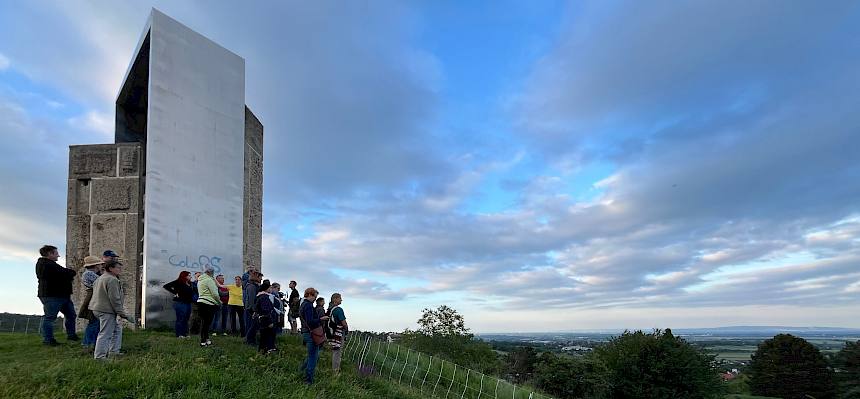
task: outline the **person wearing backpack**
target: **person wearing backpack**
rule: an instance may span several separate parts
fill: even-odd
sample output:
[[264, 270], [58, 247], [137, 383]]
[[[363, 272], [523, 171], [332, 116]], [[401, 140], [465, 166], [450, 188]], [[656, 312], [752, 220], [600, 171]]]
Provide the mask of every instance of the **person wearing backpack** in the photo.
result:
[[348, 326], [344, 312], [341, 307], [342, 297], [340, 293], [334, 293], [331, 297], [328, 310], [329, 320], [326, 324], [328, 325], [331, 332], [331, 336], [329, 341], [332, 352], [332, 370], [335, 376], [339, 375], [342, 353], [341, 349], [348, 330]]

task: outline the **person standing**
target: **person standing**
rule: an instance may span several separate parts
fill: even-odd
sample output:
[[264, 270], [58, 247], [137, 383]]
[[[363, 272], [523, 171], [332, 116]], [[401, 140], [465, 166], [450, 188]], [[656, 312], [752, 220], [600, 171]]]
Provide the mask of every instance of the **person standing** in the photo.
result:
[[214, 278], [217, 284], [219, 299], [220, 302], [214, 316], [210, 331], [215, 332], [211, 335], [217, 335], [219, 331], [222, 335], [226, 336], [226, 323], [229, 312], [228, 302], [229, 300], [229, 293], [227, 288], [224, 284], [225, 280], [223, 275], [218, 275]]
[[276, 315], [276, 318], [274, 327], [275, 337], [279, 336], [283, 331], [285, 315], [285, 301], [284, 294], [280, 290], [280, 283], [273, 283], [270, 290], [270, 296], [272, 300]]
[[189, 334], [189, 321], [191, 313], [193, 298], [193, 289], [190, 282], [190, 272], [182, 270], [176, 280], [169, 282], [162, 287], [173, 295], [173, 307], [175, 311], [175, 335], [179, 338], [188, 338]]
[[[230, 319], [232, 322], [232, 334], [244, 337], [245, 329], [244, 307], [242, 281], [240, 276], [236, 276], [234, 279], [235, 283], [227, 287], [229, 296], [228, 303], [230, 311]], [[237, 324], [239, 324], [239, 328], [237, 328]]]
[[348, 331], [348, 326], [344, 312], [341, 306], [342, 302], [342, 297], [340, 293], [333, 293], [330, 300], [328, 314], [330, 318], [330, 324], [332, 327], [332, 333], [333, 337], [329, 341], [332, 352], [332, 370], [335, 375], [339, 374], [342, 355], [341, 349]]
[[270, 297], [271, 286], [268, 281], [264, 281], [259, 288], [255, 303], [255, 317], [259, 326], [260, 336], [259, 344], [258, 348], [260, 352], [267, 354], [275, 351], [275, 339], [274, 330], [276, 315], [273, 303]]
[[297, 327], [297, 320], [299, 316], [301, 297], [297, 289], [297, 282], [293, 280], [289, 282], [290, 293], [288, 302], [289, 310], [287, 319], [290, 324], [291, 328], [291, 334], [295, 336], [298, 332]]
[[199, 277], [197, 286], [198, 292], [198, 297], [197, 304], [201, 319], [200, 332], [200, 347], [209, 347], [212, 343], [209, 337], [209, 332], [215, 313], [218, 309], [220, 302], [220, 298], [218, 294], [218, 287], [216, 282], [213, 277], [214, 271], [214, 267], [208, 264], [204, 266], [204, 273]]
[[112, 356], [121, 355], [122, 333], [122, 327], [116, 317], [124, 318], [131, 323], [135, 323], [134, 317], [126, 313], [123, 304], [124, 293], [122, 285], [118, 278], [121, 272], [122, 264], [118, 262], [105, 264], [105, 272], [94, 282], [93, 295], [89, 307], [98, 318], [100, 322], [100, 328], [95, 347], [94, 354], [94, 359], [106, 359], [109, 353]]
[[84, 332], [82, 345], [94, 347], [96, 342], [100, 323], [98, 319], [89, 308], [93, 293], [93, 285], [100, 275], [103, 262], [99, 257], [90, 255], [85, 257], [84, 262], [84, 272], [81, 277], [81, 282], [85, 291], [84, 299], [81, 303], [80, 309], [78, 317], [89, 320]]
[[201, 324], [198, 302], [198, 281], [202, 273], [200, 272], [195, 272], [191, 281], [191, 285], [193, 289], [192, 306], [190, 320], [190, 332], [193, 334], [199, 334], [200, 330], [200, 322]]
[[41, 325], [43, 344], [51, 346], [59, 345], [54, 337], [54, 324], [60, 311], [64, 316], [66, 333], [68, 341], [78, 341], [79, 339], [75, 331], [76, 314], [74, 305], [71, 299], [72, 287], [72, 282], [76, 274], [74, 270], [60, 266], [56, 261], [60, 258], [57, 247], [50, 245], [45, 245], [39, 249], [40, 257], [35, 264], [35, 271], [38, 281], [38, 288], [37, 295], [43, 305], [44, 316]]
[[320, 345], [313, 341], [312, 331], [320, 326], [323, 321], [328, 320], [328, 316], [318, 317], [313, 305], [319, 292], [312, 287], [307, 287], [304, 293], [304, 299], [301, 304], [300, 312], [300, 316], [302, 327], [303, 340], [307, 349], [307, 355], [302, 364], [300, 370], [304, 372], [305, 382], [308, 384], [313, 384], [316, 365], [318, 360]]
[[245, 335], [245, 343], [252, 346], [257, 346], [256, 336], [258, 331], [258, 325], [254, 316], [255, 302], [260, 285], [261, 274], [252, 268], [249, 272], [249, 278], [248, 283], [244, 285], [243, 292], [243, 301], [245, 313], [245, 324], [246, 328]]
[[326, 315], [325, 303], [325, 299], [321, 297], [319, 297], [315, 300], [316, 305], [314, 309], [318, 317], [321, 317]]

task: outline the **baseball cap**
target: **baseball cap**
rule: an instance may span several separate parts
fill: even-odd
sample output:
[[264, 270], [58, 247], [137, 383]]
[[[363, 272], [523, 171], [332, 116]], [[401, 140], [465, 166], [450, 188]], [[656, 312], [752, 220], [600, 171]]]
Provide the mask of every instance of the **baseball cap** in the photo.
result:
[[118, 258], [119, 256], [117, 253], [112, 250], [105, 250], [103, 254], [104, 257], [114, 257]]

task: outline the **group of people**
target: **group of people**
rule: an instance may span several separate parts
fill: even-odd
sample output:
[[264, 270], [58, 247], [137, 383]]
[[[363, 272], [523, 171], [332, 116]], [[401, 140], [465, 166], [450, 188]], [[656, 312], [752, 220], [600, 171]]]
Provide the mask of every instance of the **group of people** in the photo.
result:
[[[332, 368], [336, 375], [340, 371], [341, 349], [349, 327], [342, 306], [343, 297], [338, 293], [332, 294], [327, 309], [324, 300], [313, 287], [306, 288], [303, 296], [298, 293], [296, 281], [289, 281], [289, 296], [282, 292], [280, 285], [263, 279], [263, 275], [256, 267], [251, 267], [241, 276], [234, 276], [234, 284], [226, 284], [224, 275], [216, 275], [213, 266], [205, 265], [202, 272], [181, 271], [177, 279], [162, 286], [173, 296], [173, 307], [176, 317], [174, 327], [176, 337], [188, 338], [192, 326], [199, 325], [200, 346], [204, 348], [213, 345], [210, 335], [228, 335], [227, 325], [231, 325], [232, 334], [241, 336], [246, 344], [256, 346], [260, 352], [267, 354], [277, 351], [275, 338], [283, 333], [286, 323], [290, 323], [290, 333], [302, 335], [308, 353], [300, 369], [309, 385], [313, 382], [320, 351], [327, 343], [332, 351]], [[119, 256], [112, 250], [105, 251], [102, 256], [85, 256], [80, 281], [84, 294], [78, 314], [71, 299], [72, 285], [77, 272], [73, 268], [60, 266], [57, 262], [60, 255], [56, 246], [46, 245], [39, 249], [40, 257], [35, 265], [38, 282], [38, 296], [43, 305], [44, 314], [41, 331], [44, 345], [58, 346], [53, 329], [58, 313], [64, 314], [66, 335], [69, 341], [80, 341], [74, 326], [78, 317], [87, 319], [82, 345], [93, 348], [94, 358], [102, 360], [121, 355], [122, 333], [121, 318], [135, 325], [134, 316], [125, 310], [123, 285], [119, 279], [122, 267]]]
[[341, 360], [340, 349], [348, 330], [345, 312], [340, 306], [343, 299], [340, 293], [332, 294], [329, 306], [325, 309], [325, 299], [320, 297], [317, 290], [311, 287], [305, 289], [303, 297], [298, 293], [296, 281], [289, 281], [289, 296], [282, 292], [280, 283], [271, 283], [258, 269], [251, 267], [241, 276], [234, 276], [234, 284], [226, 284], [224, 275], [214, 275], [214, 268], [206, 265], [203, 271], [192, 274], [188, 271], [181, 271], [176, 280], [166, 283], [163, 288], [173, 295], [173, 305], [176, 317], [174, 328], [177, 338], [187, 338], [192, 325], [199, 324], [200, 346], [207, 347], [213, 344], [210, 336], [228, 335], [228, 325], [232, 334], [241, 336], [246, 344], [257, 347], [260, 352], [267, 354], [277, 351], [276, 337], [282, 334], [288, 321], [291, 334], [303, 334], [303, 343], [307, 348], [307, 357], [300, 368], [307, 382], [312, 384], [320, 350], [326, 342], [332, 350], [332, 368], [335, 373], [339, 373]]
[[[95, 359], [106, 359], [110, 356], [121, 356], [122, 327], [118, 319], [124, 319], [133, 324], [135, 320], [133, 316], [125, 311], [123, 286], [118, 278], [123, 269], [119, 257], [113, 250], [107, 250], [100, 257], [91, 255], [84, 258], [84, 271], [80, 280], [85, 293], [80, 309], [80, 317], [89, 320], [84, 332], [83, 345], [92, 347]], [[68, 341], [79, 341], [75, 326], [78, 316], [71, 298], [73, 281], [77, 273], [74, 269], [63, 267], [58, 264], [59, 254], [57, 247], [50, 245], [46, 245], [39, 249], [40, 255], [35, 268], [38, 281], [38, 296], [43, 305], [44, 315], [41, 328], [43, 343], [52, 346], [59, 345], [54, 336], [54, 324], [59, 312], [64, 315], [66, 332]]]

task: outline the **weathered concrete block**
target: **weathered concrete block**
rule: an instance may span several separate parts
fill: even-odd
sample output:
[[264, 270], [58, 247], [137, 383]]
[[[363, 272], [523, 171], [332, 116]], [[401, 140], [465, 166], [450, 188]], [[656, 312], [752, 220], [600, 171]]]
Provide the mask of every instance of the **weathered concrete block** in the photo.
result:
[[67, 205], [67, 215], [81, 215], [89, 213], [89, 203], [90, 189], [89, 180], [71, 179], [68, 182]]
[[138, 232], [139, 222], [137, 213], [130, 213], [126, 215], [125, 238], [125, 245], [123, 250], [124, 258], [128, 260], [134, 260], [136, 263], [138, 254], [142, 251], [141, 243], [139, 239]]
[[90, 251], [94, 254], [100, 254], [109, 249], [116, 251], [121, 257], [125, 258], [126, 254], [121, 251], [125, 251], [125, 244], [126, 214], [97, 214], [92, 216], [92, 224], [90, 238]]
[[263, 154], [263, 126], [257, 117], [256, 117], [246, 105], [245, 110], [245, 143], [261, 155]]
[[70, 146], [69, 161], [69, 179], [88, 178], [113, 176], [117, 176], [117, 151], [116, 146], [112, 144], [106, 145], [96, 145]]
[[132, 176], [139, 176], [141, 164], [140, 155], [140, 145], [118, 145], [119, 157], [119, 177]]
[[88, 215], [73, 215], [67, 217], [67, 234], [66, 255], [65, 260], [67, 265], [72, 267], [76, 270], [81, 270], [84, 258], [89, 255], [90, 241], [90, 227], [91, 217]]
[[91, 197], [91, 213], [103, 212], [131, 211], [134, 212], [138, 210], [139, 189], [138, 178], [127, 177], [129, 178], [111, 178], [95, 179], [90, 183], [92, 192]]

